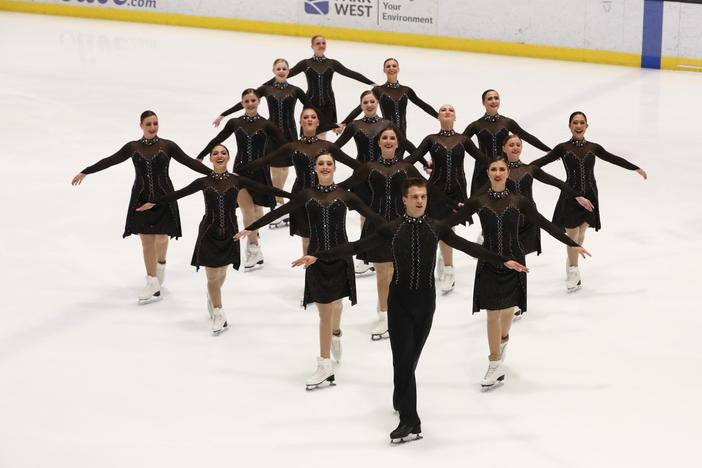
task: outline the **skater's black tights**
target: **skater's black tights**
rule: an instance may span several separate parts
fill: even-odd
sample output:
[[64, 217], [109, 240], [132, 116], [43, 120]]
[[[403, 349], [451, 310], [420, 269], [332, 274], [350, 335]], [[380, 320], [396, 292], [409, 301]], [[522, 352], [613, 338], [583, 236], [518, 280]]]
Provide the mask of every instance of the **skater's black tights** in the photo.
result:
[[417, 398], [415, 372], [421, 352], [430, 332], [435, 306], [435, 293], [434, 289], [415, 291], [391, 285], [388, 300], [388, 324], [393, 358], [394, 380], [393, 405], [400, 415], [400, 422], [410, 425], [419, 425], [420, 421], [417, 411]]
[[222, 308], [222, 302], [221, 289], [226, 278], [227, 266], [212, 268], [206, 266], [207, 285], [208, 293], [212, 304], [214, 308]]

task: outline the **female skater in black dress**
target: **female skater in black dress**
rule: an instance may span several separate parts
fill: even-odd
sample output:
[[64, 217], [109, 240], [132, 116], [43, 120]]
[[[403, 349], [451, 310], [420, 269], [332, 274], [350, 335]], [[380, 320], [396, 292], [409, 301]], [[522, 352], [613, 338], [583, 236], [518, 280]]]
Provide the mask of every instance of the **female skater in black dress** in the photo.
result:
[[[471, 197], [457, 213], [447, 220], [448, 224], [453, 225], [468, 219], [475, 213], [479, 215], [484, 237], [484, 246], [491, 251], [517, 261], [521, 264], [525, 264], [525, 252], [518, 240], [522, 216], [546, 231], [558, 240], [571, 247], [576, 254], [589, 255], [587, 251], [566, 235], [563, 229], [550, 222], [537, 212], [532, 201], [523, 196], [511, 193], [505, 186], [509, 177], [509, 164], [503, 156], [488, 165], [489, 188]], [[485, 390], [504, 380], [503, 364], [515, 307], [519, 307], [523, 311], [527, 311], [527, 279], [525, 274], [506, 269], [499, 263], [479, 261], [476, 270], [473, 298], [473, 313], [487, 309], [487, 330], [490, 353], [488, 371], [480, 384]]]
[[[327, 45], [325, 36], [316, 35], [311, 38], [311, 45], [314, 55], [310, 58], [302, 60], [290, 69], [288, 77], [293, 77], [300, 73], [304, 73], [308, 84], [307, 95], [310, 100], [323, 114], [334, 122], [338, 122], [335, 98], [332, 86], [332, 80], [335, 72], [368, 85], [374, 84], [372, 80], [359, 73], [349, 69], [336, 60], [327, 58], [325, 54]], [[324, 134], [319, 136], [323, 138]]]
[[[221, 132], [213, 138], [199, 154], [197, 159], [201, 159], [217, 145], [222, 143], [234, 133], [237, 144], [237, 151], [234, 163], [233, 172], [237, 173], [242, 166], [264, 156], [274, 146], [280, 146], [286, 143], [283, 135], [273, 123], [257, 114], [260, 101], [259, 96], [256, 90], [250, 88], [243, 91], [241, 102], [245, 112], [243, 116], [228, 120]], [[238, 198], [237, 202], [241, 209], [244, 223], [248, 225], [260, 218], [263, 214], [263, 207], [275, 208], [276, 198], [269, 193], [265, 194], [260, 192], [252, 196], [244, 187], [238, 193]], [[253, 232], [247, 239], [245, 266], [244, 271], [252, 271], [262, 266], [264, 261], [263, 255], [260, 247], [258, 232]], [[250, 179], [265, 185], [272, 186], [271, 174], [267, 166], [247, 174]]]
[[393, 407], [399, 412], [400, 420], [398, 427], [389, 435], [393, 443], [403, 442], [408, 438], [421, 438], [421, 422], [417, 412], [417, 398], [415, 372], [423, 348], [431, 329], [436, 297], [433, 271], [438, 242], [441, 240], [470, 255], [518, 271], [527, 271], [523, 265], [457, 236], [448, 224], [426, 216], [427, 192], [426, 181], [410, 177], [402, 185], [402, 199], [406, 212], [400, 217], [379, 226], [375, 234], [352, 243], [340, 245], [334, 248], [303, 257], [293, 262], [294, 267], [300, 265], [311, 268], [319, 261], [345, 257], [385, 245], [391, 250], [394, 265], [389, 304], [390, 337], [393, 360]]
[[[383, 118], [392, 121], [406, 136], [407, 130], [407, 123], [406, 114], [408, 101], [412, 102], [423, 110], [432, 117], [437, 118], [438, 114], [434, 108], [418, 97], [412, 88], [402, 85], [398, 81], [398, 75], [400, 70], [399, 63], [395, 58], [389, 58], [384, 61], [383, 67], [387, 80], [385, 84], [373, 87], [372, 91], [378, 100]], [[359, 105], [344, 119], [343, 123], [346, 124], [350, 122], [363, 111]]]
[[[463, 203], [469, 198], [467, 194], [467, 185], [464, 167], [465, 154], [468, 153], [479, 165], [487, 165], [488, 160], [484, 154], [479, 150], [468, 136], [458, 133], [454, 129], [456, 117], [454, 106], [446, 104], [439, 109], [439, 120], [441, 128], [437, 134], [427, 135], [409, 159], [420, 160], [429, 151], [431, 158], [429, 184], [446, 194], [456, 204]], [[440, 257], [437, 262], [437, 276], [439, 277], [440, 289], [443, 294], [447, 294], [454, 288], [455, 280], [453, 265], [453, 248], [440, 241]], [[442, 219], [451, 214], [447, 207], [439, 212], [433, 211], [429, 213], [433, 218]]]
[[[585, 140], [585, 133], [588, 126], [587, 119], [584, 113], [578, 111], [570, 115], [569, 122], [572, 137], [569, 141], [559, 144], [548, 154], [532, 162], [532, 164], [541, 167], [557, 160], [561, 159], [567, 174], [566, 183], [576, 191], [589, 199], [594, 205], [594, 211], [587, 211], [582, 207], [571, 197], [561, 193], [553, 215], [553, 223], [566, 228], [566, 232], [570, 238], [580, 244], [584, 244], [585, 234], [588, 227], [592, 227], [599, 231], [601, 227], [598, 191], [594, 173], [594, 167], [597, 158], [629, 170], [635, 171], [645, 179], [647, 175], [644, 170], [622, 158], [609, 153], [600, 145]], [[581, 285], [581, 279], [578, 267], [578, 255], [572, 249], [568, 249], [568, 256], [566, 284], [568, 292], [573, 292], [579, 289]]]
[[[482, 102], [485, 108], [485, 115], [468, 125], [463, 134], [469, 137], [476, 136], [478, 140], [480, 150], [491, 160], [499, 156], [504, 140], [510, 132], [519, 136], [525, 141], [543, 151], [550, 151], [551, 149], [537, 138], [524, 130], [513, 120], [498, 113], [500, 105], [500, 97], [496, 90], [488, 89], [482, 93]], [[471, 186], [471, 196], [489, 182], [486, 176], [486, 168], [476, 159]]]
[[[345, 187], [360, 190], [361, 195], [368, 196], [367, 204], [386, 221], [394, 220], [404, 214], [404, 206], [402, 202], [402, 184], [408, 177], [423, 178], [419, 172], [409, 160], [397, 160], [397, 150], [399, 143], [398, 135], [391, 127], [381, 132], [379, 142], [381, 157], [375, 161], [370, 161], [355, 169], [353, 175], [340, 184]], [[393, 273], [392, 253], [388, 245], [383, 245], [369, 251], [359, 253], [358, 258], [364, 261], [373, 263], [376, 273], [376, 277], [378, 297], [378, 319], [371, 332], [371, 336], [374, 341], [385, 337], [388, 329], [387, 310], [388, 290]], [[375, 230], [375, 226], [371, 223], [364, 223], [362, 233], [364, 237], [371, 235]]]
[[[302, 89], [289, 83], [287, 79], [289, 75], [289, 66], [286, 59], [278, 58], [273, 62], [273, 70], [274, 78], [261, 86], [256, 90], [259, 97], [266, 98], [269, 114], [269, 120], [280, 129], [286, 142], [292, 142], [297, 140], [299, 136], [296, 124], [295, 109], [298, 100], [305, 107], [315, 108], [320, 119], [320, 125], [319, 132], [325, 132], [329, 129], [336, 127], [335, 123], [318, 110], [312, 103]], [[273, 186], [283, 189], [288, 176], [289, 168], [292, 164], [291, 160], [272, 163], [270, 167]], [[239, 102], [216, 118], [213, 124], [217, 128], [224, 117], [243, 109], [243, 104]], [[267, 152], [277, 149], [274, 145], [269, 145]], [[283, 199], [277, 199], [278, 204], [284, 203]]]
[[[309, 249], [310, 253], [331, 248], [348, 241], [345, 222], [348, 209], [352, 209], [369, 218], [369, 222], [384, 222], [383, 218], [377, 215], [354, 194], [339, 187], [334, 183], [335, 161], [332, 155], [327, 152], [316, 156], [314, 168], [318, 181], [313, 188], [308, 188], [296, 193], [290, 202], [269, 213], [237, 235], [237, 239], [275, 219], [293, 211], [303, 209], [311, 227]], [[320, 354], [316, 371], [306, 382], [308, 391], [326, 381], [334, 382], [334, 373], [330, 356], [330, 352], [338, 363], [341, 359], [341, 330], [340, 326], [343, 298], [348, 296], [353, 306], [356, 302], [355, 278], [351, 256], [332, 260], [319, 262], [315, 267], [306, 270], [303, 304], [316, 303], [320, 319], [319, 335], [320, 339]]]
[[160, 285], [164, 282], [166, 259], [169, 237], [181, 237], [181, 227], [177, 202], [170, 203], [148, 213], [136, 213], [135, 208], [156, 197], [172, 192], [173, 186], [169, 176], [169, 166], [171, 158], [192, 169], [203, 174], [208, 174], [212, 171], [197, 160], [186, 155], [176, 143], [157, 137], [159, 126], [158, 118], [153, 111], [146, 111], [141, 114], [140, 125], [144, 135], [141, 139], [127, 143], [116, 153], [84, 169], [72, 179], [72, 185], [79, 185], [87, 175], [97, 172], [131, 159], [135, 169], [135, 177], [130, 198], [123, 237], [138, 233], [141, 240], [147, 277], [146, 284], [138, 296], [140, 303], [147, 303], [160, 297]]
[[[360, 163], [342, 151], [335, 145], [327, 141], [318, 139], [316, 135], [319, 124], [317, 112], [313, 109], [304, 108], [301, 115], [301, 124], [303, 135], [299, 140], [286, 144], [275, 151], [265, 156], [245, 165], [239, 169], [241, 174], [245, 175], [269, 164], [292, 158], [293, 164], [296, 174], [296, 178], [291, 191], [294, 194], [307, 188], [311, 188], [317, 186], [317, 177], [315, 171], [315, 157], [321, 153], [329, 153], [333, 155], [335, 160], [352, 168], [358, 167]], [[309, 242], [310, 229], [308, 220], [303, 209], [299, 209], [290, 213], [290, 235], [297, 235], [303, 238], [303, 253], [307, 251], [307, 246]]]
[[240, 265], [240, 243], [232, 238], [239, 231], [236, 213], [237, 201], [243, 189], [257, 195], [272, 195], [290, 198], [290, 194], [270, 186], [228, 172], [227, 167], [230, 157], [228, 149], [222, 145], [215, 145], [210, 154], [210, 160], [215, 168], [208, 176], [197, 179], [182, 189], [159, 197], [140, 206], [136, 211], [142, 213], [150, 211], [155, 207], [163, 206], [202, 190], [205, 203], [205, 213], [201, 221], [191, 263], [196, 268], [205, 267], [207, 279], [207, 306], [211, 321], [213, 334], [217, 335], [227, 329], [227, 323], [222, 303], [221, 289], [224, 283], [229, 264], [238, 270]]

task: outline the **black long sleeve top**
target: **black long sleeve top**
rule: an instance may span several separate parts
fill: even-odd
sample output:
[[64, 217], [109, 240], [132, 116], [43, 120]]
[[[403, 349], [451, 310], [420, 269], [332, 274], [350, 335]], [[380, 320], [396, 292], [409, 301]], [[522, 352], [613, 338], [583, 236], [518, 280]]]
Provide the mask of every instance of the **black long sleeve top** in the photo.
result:
[[600, 145], [586, 140], [578, 140], [572, 139], [566, 142], [558, 144], [553, 150], [544, 156], [532, 162], [532, 165], [541, 167], [559, 159], [563, 162], [567, 176], [565, 183], [575, 191], [584, 195], [597, 194], [597, 188], [594, 173], [594, 167], [597, 158], [629, 170], [636, 170], [640, 168], [620, 156], [614, 155], [608, 152]]
[[533, 146], [544, 151], [551, 151], [551, 149], [536, 137], [532, 135], [522, 128], [512, 119], [499, 114], [492, 116], [485, 114], [484, 116], [468, 125], [464, 131], [463, 134], [469, 137], [476, 136], [478, 140], [480, 150], [491, 160], [502, 154], [502, 146], [505, 139], [510, 132], [516, 135]]
[[[379, 104], [383, 118], [394, 122], [406, 135], [407, 123], [406, 115], [408, 101], [412, 102], [434, 118], [438, 118], [438, 113], [434, 108], [417, 96], [415, 92], [412, 88], [396, 83], [391, 83], [387, 82], [379, 86], [375, 86], [372, 90]], [[346, 124], [350, 122], [362, 112], [360, 104], [342, 122]]]
[[477, 258], [496, 263], [503, 263], [507, 261], [506, 257], [490, 251], [479, 245], [466, 240], [455, 234], [448, 223], [425, 216], [415, 218], [405, 215], [378, 226], [374, 234], [355, 242], [344, 244], [316, 253], [317, 257], [323, 259], [348, 256], [382, 246], [385, 242], [390, 242], [393, 258], [394, 271], [391, 284], [410, 290], [433, 290], [435, 260], [438, 242], [442, 241], [452, 247]]
[[[538, 166], [534, 164], [526, 164], [521, 161], [508, 162], [510, 170], [509, 177], [506, 184], [507, 189], [516, 194], [520, 194], [533, 201], [533, 184], [534, 180], [553, 186], [573, 197], [578, 197], [580, 194], [563, 181], [545, 172]], [[484, 190], [487, 190], [487, 185]]]
[[414, 152], [416, 148], [406, 137], [403, 131], [391, 121], [377, 116], [373, 117], [366, 117], [350, 122], [336, 141], [335, 144], [341, 148], [353, 137], [357, 147], [357, 159], [363, 163], [376, 160], [380, 158], [380, 149], [378, 144], [381, 133], [388, 128], [392, 129], [396, 132], [399, 141], [398, 154], [404, 154], [405, 151], [410, 152]]

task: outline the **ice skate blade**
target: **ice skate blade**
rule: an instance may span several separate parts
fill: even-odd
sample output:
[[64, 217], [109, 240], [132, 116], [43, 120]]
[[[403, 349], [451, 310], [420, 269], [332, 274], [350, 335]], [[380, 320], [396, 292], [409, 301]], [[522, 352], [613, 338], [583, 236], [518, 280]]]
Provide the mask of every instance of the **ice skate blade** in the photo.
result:
[[225, 323], [222, 329], [215, 331], [213, 329], [212, 333], [212, 336], [218, 336], [222, 334], [228, 330], [228, 325], [225, 321]]
[[156, 293], [151, 297], [147, 299], [138, 299], [138, 304], [141, 305], [146, 305], [151, 303], [160, 301], [162, 298], [160, 291]]
[[454, 285], [452, 285], [450, 289], [442, 289], [441, 291], [442, 295], [446, 295], [452, 292], [455, 286], [455, 282]]
[[362, 270], [362, 271], [355, 270], [355, 275], [358, 276], [369, 275], [374, 273], [375, 272], [375, 268], [374, 267], [370, 267], [370, 268]]
[[244, 272], [250, 272], [262, 269], [263, 267], [263, 260], [261, 260], [254, 265], [249, 267], [247, 266], [245, 266]]
[[390, 443], [392, 444], [390, 445], [398, 445], [423, 439], [423, 437], [421, 433], [417, 433], [419, 434], [410, 434], [407, 436], [401, 438], [391, 439]]
[[481, 391], [484, 392], [488, 392], [494, 389], [501, 387], [504, 383], [504, 376], [502, 376], [498, 378], [496, 383], [491, 385], [485, 385], [481, 384]]
[[521, 309], [517, 308], [514, 313], [513, 321], [517, 321], [521, 320], [524, 314], [524, 313]]
[[371, 334], [371, 340], [374, 341], [380, 341], [384, 339], [388, 339], [389, 337], [389, 332], [385, 331], [387, 332], [385, 332], [381, 334]]
[[331, 387], [336, 386], [335, 379], [335, 377], [336, 376], [332, 375], [320, 383], [314, 384], [306, 384], [306, 391], [310, 391], [321, 388], [325, 388], [324, 387], [320, 387], [326, 382], [330, 384], [326, 387]]
[[576, 292], [582, 288], [581, 283], [577, 283], [579, 284], [572, 288], [567, 288], [567, 292], [570, 294]]
[[289, 226], [289, 223], [284, 221], [281, 221], [277, 223], [272, 223], [268, 225], [269, 229], [277, 229]]

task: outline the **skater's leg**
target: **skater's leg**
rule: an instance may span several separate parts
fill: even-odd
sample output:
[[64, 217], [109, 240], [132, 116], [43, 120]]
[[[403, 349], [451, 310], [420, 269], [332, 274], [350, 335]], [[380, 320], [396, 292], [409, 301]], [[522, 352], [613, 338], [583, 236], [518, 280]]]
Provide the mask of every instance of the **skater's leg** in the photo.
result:
[[501, 342], [505, 342], [508, 340], [510, 331], [514, 316], [513, 307], [508, 309], [503, 309], [500, 315], [500, 322]]
[[319, 334], [320, 354], [321, 358], [330, 359], [332, 334], [333, 328], [333, 303], [317, 303], [316, 305], [318, 309], [320, 321], [319, 322]]
[[226, 277], [227, 266], [223, 267], [218, 267], [214, 268], [210, 267], [205, 267], [207, 279], [207, 287], [211, 303], [214, 308], [222, 308], [222, 303], [221, 288]]
[[394, 375], [393, 405], [400, 413], [400, 422], [412, 425], [419, 422], [416, 413], [416, 386], [414, 376], [414, 360], [416, 349], [414, 325], [411, 313], [406, 303], [407, 298], [403, 298], [403, 291], [398, 291], [394, 288], [390, 293], [388, 302], [389, 308], [388, 316]]
[[309, 237], [302, 237], [302, 247], [303, 255], [307, 255], [307, 253], [309, 246], [310, 241]]
[[143, 257], [146, 271], [148, 276], [156, 277], [157, 273], [157, 260], [156, 235], [146, 234], [139, 234], [141, 240], [143, 252]]
[[[279, 189], [284, 189], [285, 183], [287, 179], [289, 171], [289, 167], [270, 167], [271, 173], [272, 182], [273, 186]], [[277, 204], [285, 204], [285, 199], [281, 197], [276, 197]]]
[[332, 329], [335, 334], [341, 330], [341, 319], [343, 307], [343, 303], [341, 299], [335, 301], [331, 303], [332, 309]]
[[487, 311], [487, 331], [489, 348], [490, 352], [489, 359], [491, 361], [496, 361], [500, 360], [501, 353], [500, 349], [501, 339], [503, 335], [500, 318], [502, 313], [513, 313], [513, 308], [508, 309], [490, 310]]
[[[256, 215], [256, 207], [250, 194], [247, 189], [241, 189], [237, 197], [237, 202], [242, 212], [244, 226], [248, 226], [257, 220]], [[258, 234], [256, 230], [247, 235], [248, 244], [258, 245]]]
[[584, 223], [579, 226], [578, 230], [579, 230], [578, 234], [577, 241], [581, 246], [584, 244], [585, 237], [588, 227], [589, 229], [589, 225], [588, 223]]
[[392, 262], [377, 262], [373, 263], [376, 273], [376, 278], [378, 298], [379, 311], [388, 311], [388, 297], [389, 289], [393, 274], [394, 267]]
[[[568, 267], [573, 266], [578, 267], [578, 254], [572, 247], [567, 247], [568, 263]], [[566, 228], [566, 234], [577, 243], [580, 237], [580, 230], [581, 226], [573, 228]]]
[[156, 250], [157, 262], [161, 264], [166, 264], [166, 259], [169, 242], [169, 235], [155, 235], [155, 244]]
[[439, 242], [439, 247], [443, 260], [444, 266], [451, 267], [453, 266], [453, 249], [442, 241]]

